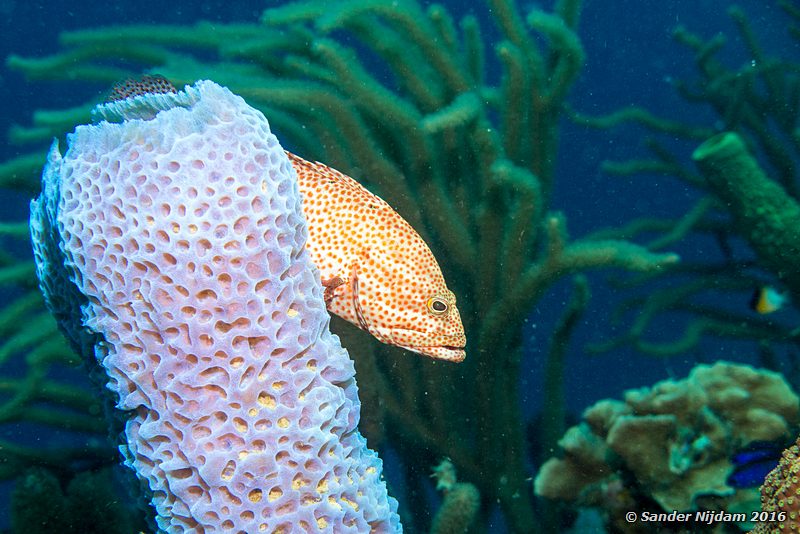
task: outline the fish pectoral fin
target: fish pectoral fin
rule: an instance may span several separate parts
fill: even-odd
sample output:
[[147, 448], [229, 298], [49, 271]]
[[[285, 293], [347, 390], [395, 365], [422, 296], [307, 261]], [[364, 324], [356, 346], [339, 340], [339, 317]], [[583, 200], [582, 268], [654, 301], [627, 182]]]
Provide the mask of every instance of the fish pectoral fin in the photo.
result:
[[358, 263], [354, 262], [351, 270], [350, 285], [351, 285], [353, 309], [359, 324], [360, 328], [368, 332], [370, 331], [363, 312], [358, 296], [359, 291], [358, 274]]
[[345, 284], [345, 280], [338, 276], [333, 276], [332, 278], [326, 279], [321, 280], [321, 283], [324, 288], [324, 299], [326, 306], [331, 302], [335, 295], [335, 290], [339, 287]]

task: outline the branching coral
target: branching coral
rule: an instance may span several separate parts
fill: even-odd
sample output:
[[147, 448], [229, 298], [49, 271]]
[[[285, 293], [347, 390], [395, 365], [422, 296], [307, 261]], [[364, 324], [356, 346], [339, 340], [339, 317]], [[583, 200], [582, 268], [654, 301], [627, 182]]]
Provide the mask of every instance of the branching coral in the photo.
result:
[[[9, 58], [9, 64], [31, 78], [108, 83], [146, 68], [182, 84], [206, 76], [226, 85], [266, 113], [278, 134], [304, 156], [312, 156], [351, 174], [383, 197], [424, 236], [438, 257], [448, 258], [442, 267], [457, 296], [468, 336], [467, 361], [456, 369], [370, 345], [357, 365], [369, 374], [367, 398], [381, 400], [369, 406], [373, 419], [391, 422], [381, 429], [404, 459], [409, 496], [427, 479], [427, 463], [440, 456], [450, 457], [465, 479], [475, 483], [486, 502], [499, 503], [513, 531], [532, 532], [538, 528], [531, 500], [526, 497], [524, 440], [517, 379], [522, 353], [521, 329], [529, 310], [557, 279], [591, 269], [613, 267], [651, 273], [677, 261], [676, 255], [655, 253], [628, 240], [595, 237], [569, 239], [565, 218], [551, 207], [559, 119], [566, 96], [584, 60], [577, 32], [581, 1], [559, 0], [551, 13], [535, 9], [524, 17], [510, 0], [489, 0], [492, 16], [500, 29], [501, 41], [493, 45], [503, 73], [498, 85], [486, 77], [486, 46], [476, 19], [469, 15], [458, 21], [440, 5], [423, 8], [411, 0], [388, 4], [370, 1], [342, 3], [303, 2], [265, 11], [262, 25], [126, 26], [63, 33], [61, 40], [67, 51], [45, 59]], [[14, 130], [16, 140], [29, 142], [58, 135], [86, 113], [87, 105], [64, 112], [35, 115], [33, 127]], [[25, 169], [27, 158], [8, 163], [8, 168]], [[366, 347], [368, 343], [351, 332], [342, 332]]]
[[[645, 159], [605, 163], [606, 171], [617, 174], [657, 173], [676, 177], [705, 194], [680, 220], [640, 220], [615, 236], [629, 238], [651, 232], [662, 235], [650, 244], [655, 250], [665, 246], [681, 247], [680, 242], [716, 242], [715, 257], [682, 263], [655, 276], [659, 282], [668, 281], [669, 290], [649, 289], [648, 299], [635, 298], [623, 304], [618, 314], [636, 310], [636, 317], [627, 334], [595, 348], [606, 350], [629, 343], [648, 354], [674, 356], [694, 347], [706, 336], [759, 340], [768, 353], [775, 344], [797, 344], [795, 325], [785, 325], [746, 313], [703, 302], [724, 300], [733, 293], [742, 302], [746, 292], [765, 284], [778, 284], [790, 292], [794, 302], [800, 301], [800, 287], [796, 279], [798, 238], [792, 230], [797, 220], [799, 195], [797, 166], [800, 159], [800, 138], [798, 134], [800, 78], [795, 60], [788, 56], [773, 56], [763, 49], [743, 10], [734, 6], [728, 9], [749, 55], [739, 68], [731, 68], [719, 57], [726, 40], [721, 34], [706, 40], [681, 26], [673, 32], [677, 41], [691, 50], [698, 73], [697, 81], [676, 83], [676, 90], [686, 101], [710, 109], [719, 120], [715, 127], [685, 124], [659, 117], [639, 108], [626, 109], [602, 118], [575, 117], [582, 123], [604, 128], [624, 123], [638, 123], [653, 135], [645, 143], [651, 154]], [[687, 327], [676, 339], [653, 341], [658, 319], [676, 312], [690, 317]], [[780, 2], [790, 21], [798, 22], [798, 10], [788, 2]], [[729, 156], [725, 173], [720, 170], [722, 152]], [[654, 277], [643, 277], [629, 283], [638, 287]], [[685, 164], [694, 149], [697, 168]], [[798, 38], [797, 28], [790, 28], [791, 36]], [[676, 139], [683, 142], [684, 152], [677, 147]], [[756, 255], [745, 252], [743, 241]]]

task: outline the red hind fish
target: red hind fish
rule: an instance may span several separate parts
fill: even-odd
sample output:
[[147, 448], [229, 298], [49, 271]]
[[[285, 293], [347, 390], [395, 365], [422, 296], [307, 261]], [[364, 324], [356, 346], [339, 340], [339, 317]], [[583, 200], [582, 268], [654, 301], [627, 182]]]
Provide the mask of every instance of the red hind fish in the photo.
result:
[[461, 362], [465, 356], [465, 336], [454, 294], [448, 289], [438, 264], [431, 251], [416, 231], [384, 201], [347, 176], [320, 163], [311, 163], [293, 154], [286, 152], [297, 174], [309, 236], [307, 247], [326, 287], [326, 304], [329, 311], [369, 332], [380, 341], [435, 358]]

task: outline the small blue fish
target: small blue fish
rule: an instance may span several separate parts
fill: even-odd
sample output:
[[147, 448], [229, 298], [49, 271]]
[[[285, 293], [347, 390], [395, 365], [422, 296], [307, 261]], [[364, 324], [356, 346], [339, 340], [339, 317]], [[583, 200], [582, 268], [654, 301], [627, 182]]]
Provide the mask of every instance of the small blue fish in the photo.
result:
[[728, 478], [726, 483], [735, 488], [747, 488], [760, 486], [769, 472], [778, 464], [785, 446], [784, 442], [766, 442], [761, 441], [752, 443], [745, 448], [737, 452], [730, 458], [734, 466], [734, 470]]

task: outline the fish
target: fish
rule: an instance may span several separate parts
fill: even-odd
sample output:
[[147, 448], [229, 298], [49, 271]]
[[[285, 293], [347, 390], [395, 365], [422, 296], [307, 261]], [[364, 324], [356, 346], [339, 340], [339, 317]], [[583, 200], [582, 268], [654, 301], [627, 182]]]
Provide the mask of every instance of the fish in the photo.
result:
[[750, 308], [757, 313], [764, 315], [776, 312], [782, 308], [787, 302], [788, 298], [786, 294], [781, 292], [769, 285], [765, 285], [755, 289], [750, 300]]
[[157, 74], [145, 74], [137, 78], [128, 78], [120, 81], [115, 84], [106, 96], [105, 101], [107, 103], [123, 100], [132, 97], [147, 94], [160, 94], [177, 93], [177, 89], [168, 79], [161, 75]]
[[320, 272], [326, 306], [330, 312], [366, 331], [379, 341], [436, 359], [458, 362], [465, 360], [466, 337], [454, 294], [447, 285], [439, 265], [430, 249], [413, 227], [385, 202], [352, 178], [322, 163], [308, 161], [288, 151], [287, 155], [296, 173], [308, 229], [307, 249]]
[[[308, 230], [307, 249], [319, 271], [327, 310], [366, 331], [379, 341], [436, 359], [457, 362], [465, 360], [466, 337], [453, 292], [448, 289], [440, 268], [430, 249], [414, 228], [384, 201], [350, 177], [319, 162], [311, 162], [285, 151], [296, 173]], [[155, 74], [122, 80], [114, 86], [105, 100], [111, 102], [148, 94], [178, 93], [173, 84], [162, 75]]]
[[757, 441], [750, 444], [745, 448], [734, 453], [731, 458], [734, 469], [727, 479], [728, 485], [737, 488], [759, 487], [767, 475], [779, 462], [785, 447], [785, 443]]

